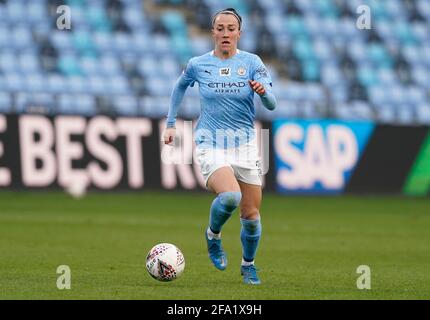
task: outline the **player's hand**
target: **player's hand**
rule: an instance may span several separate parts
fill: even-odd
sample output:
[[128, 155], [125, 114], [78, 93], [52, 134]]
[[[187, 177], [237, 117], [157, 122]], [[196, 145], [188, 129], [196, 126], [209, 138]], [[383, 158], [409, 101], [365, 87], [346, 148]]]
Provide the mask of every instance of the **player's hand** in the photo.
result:
[[166, 128], [163, 139], [165, 144], [170, 145], [172, 145], [174, 140], [174, 138], [176, 134], [176, 128], [170, 127], [168, 128]]
[[265, 90], [264, 86], [260, 83], [254, 80], [249, 80], [249, 83], [253, 91], [260, 95], [260, 96], [265, 94]]

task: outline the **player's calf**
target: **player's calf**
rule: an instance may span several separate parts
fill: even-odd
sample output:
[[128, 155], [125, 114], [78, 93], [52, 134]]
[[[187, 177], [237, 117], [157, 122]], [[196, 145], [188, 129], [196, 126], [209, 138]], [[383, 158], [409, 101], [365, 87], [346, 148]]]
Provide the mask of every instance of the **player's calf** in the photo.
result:
[[227, 265], [227, 256], [222, 247], [221, 242], [221, 231], [222, 227], [232, 214], [233, 211], [239, 206], [241, 198], [241, 192], [223, 192], [216, 197], [211, 206], [209, 226], [205, 233], [207, 243], [209, 258], [218, 270], [224, 270]]

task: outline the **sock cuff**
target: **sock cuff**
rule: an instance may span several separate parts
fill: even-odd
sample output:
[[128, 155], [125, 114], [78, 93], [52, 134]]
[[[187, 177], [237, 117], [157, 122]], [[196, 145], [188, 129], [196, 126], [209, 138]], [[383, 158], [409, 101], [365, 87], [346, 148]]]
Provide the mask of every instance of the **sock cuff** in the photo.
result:
[[243, 228], [244, 229], [251, 235], [253, 235], [260, 234], [262, 228], [260, 218], [259, 219], [251, 220], [241, 218], [241, 224]]

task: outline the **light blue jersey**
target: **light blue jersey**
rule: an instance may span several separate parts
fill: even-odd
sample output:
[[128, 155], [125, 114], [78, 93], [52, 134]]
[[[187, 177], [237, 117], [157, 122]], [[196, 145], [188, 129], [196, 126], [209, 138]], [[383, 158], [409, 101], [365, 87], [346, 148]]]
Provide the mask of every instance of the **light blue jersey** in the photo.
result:
[[201, 112], [194, 134], [196, 144], [200, 147], [208, 147], [227, 148], [240, 145], [254, 138], [254, 131], [255, 107], [253, 102], [254, 92], [249, 84], [249, 80], [254, 80], [262, 83], [265, 88], [266, 92], [261, 98], [264, 106], [272, 111], [276, 106], [276, 100], [272, 93], [272, 80], [266, 67], [257, 55], [237, 50], [236, 54], [228, 59], [221, 59], [214, 55], [213, 51], [198, 57], [192, 58], [176, 84], [173, 92], [167, 120], [167, 127], [175, 126], [177, 111], [188, 86], [194, 86], [196, 81], [199, 85]]

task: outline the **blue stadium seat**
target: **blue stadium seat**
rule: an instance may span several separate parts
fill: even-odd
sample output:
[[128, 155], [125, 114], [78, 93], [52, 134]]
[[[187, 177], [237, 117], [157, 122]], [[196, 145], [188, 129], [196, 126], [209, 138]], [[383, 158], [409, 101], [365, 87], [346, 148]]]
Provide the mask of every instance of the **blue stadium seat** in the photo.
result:
[[187, 35], [187, 27], [183, 15], [175, 11], [166, 11], [162, 13], [161, 19], [163, 23], [167, 29], [172, 34], [179, 34], [184, 36], [185, 38]]
[[369, 96], [370, 100], [373, 104], [377, 106], [381, 106], [385, 104], [389, 101], [388, 86], [384, 86], [380, 85], [381, 86], [374, 86], [370, 88], [369, 89]]
[[137, 114], [138, 114], [138, 102], [136, 97], [135, 96], [127, 95], [122, 95], [120, 96], [115, 96], [113, 100], [116, 112], [120, 115], [127, 116], [133, 116]]
[[19, 58], [20, 62], [20, 67], [21, 71], [27, 73], [31, 73], [40, 72], [41, 68], [40, 67], [40, 63], [38, 58], [39, 57], [34, 54], [30, 53], [25, 53], [20, 54]]
[[83, 73], [88, 76], [96, 75], [100, 73], [99, 63], [98, 60], [95, 59], [90, 57], [82, 57], [80, 60], [79, 66]]
[[16, 24], [17, 23], [24, 21], [27, 19], [27, 10], [26, 5], [23, 1], [17, 0], [13, 0], [15, 1], [11, 1], [7, 2], [6, 6], [7, 12], [7, 16], [9, 21]]
[[157, 59], [152, 55], [144, 55], [140, 60], [138, 66], [138, 68], [141, 74], [148, 77], [153, 77], [159, 74], [159, 69], [157, 65]]
[[327, 62], [327, 61], [332, 59], [334, 55], [332, 48], [328, 41], [326, 40], [322, 37], [319, 37], [314, 40], [313, 46], [316, 57], [320, 60]]
[[75, 113], [82, 114], [80, 115], [90, 116], [96, 114], [96, 104], [94, 96], [86, 94], [78, 94], [73, 97], [74, 99], [74, 103], [73, 105], [75, 109]]
[[302, 72], [303, 78], [304, 80], [309, 82], [318, 81], [320, 80], [320, 64], [318, 60], [316, 59], [311, 59], [313, 58], [309, 59], [303, 60], [302, 68]]
[[45, 1], [29, 1], [31, 2], [27, 4], [27, 13], [29, 22], [30, 22], [34, 25], [41, 23], [43, 23], [44, 20], [48, 19], [48, 13], [46, 10], [46, 3], [43, 2]]
[[60, 94], [58, 100], [58, 112], [62, 114], [75, 114], [84, 115], [88, 116], [96, 114], [96, 109], [95, 100], [93, 96], [84, 94]]
[[375, 65], [380, 67], [391, 68], [393, 64], [393, 60], [386, 50], [384, 46], [380, 44], [375, 43], [368, 45], [367, 55], [368, 55], [370, 59]]
[[90, 54], [95, 52], [95, 48], [91, 35], [91, 33], [85, 30], [78, 30], [80, 31], [75, 31], [72, 36], [73, 38], [73, 42], [74, 46], [78, 52], [82, 53], [90, 53]]
[[111, 76], [116, 76], [121, 74], [122, 73], [120, 63], [118, 58], [113, 55], [111, 55], [105, 54], [98, 59], [99, 63], [99, 68], [100, 72], [102, 75]]
[[[414, 1], [421, 19], [410, 12], [410, 3], [400, 0], [257, 0], [252, 2], [241, 0], [205, 0], [201, 2], [181, 0], [160, 0], [147, 7], [141, 0], [121, 0], [122, 11], [112, 14], [110, 2], [103, 0], [68, 0], [63, 3], [72, 7], [72, 31], [56, 30], [54, 13], [49, 0], [9, 0], [0, 2], [0, 112], [13, 97], [18, 112], [33, 112], [29, 108], [35, 103], [48, 104], [47, 110], [54, 110], [52, 97], [63, 95], [61, 108], [69, 113], [81, 113], [92, 114], [106, 109], [95, 107], [104, 99], [109, 100], [119, 114], [130, 115], [137, 114], [154, 117], [165, 116], [172, 87], [190, 57], [203, 54], [213, 49], [210, 33], [188, 32], [189, 20], [200, 25], [198, 14], [209, 15], [227, 7], [236, 7], [245, 19], [239, 49], [260, 54], [271, 72], [279, 105], [275, 112], [266, 111], [257, 97], [257, 115], [263, 119], [275, 119], [279, 117], [310, 117], [325, 116], [324, 105], [332, 106], [340, 118], [363, 119], [375, 115], [374, 120], [408, 123], [428, 118], [430, 79], [430, 2], [426, 0]], [[364, 4], [372, 8], [372, 32], [356, 28], [357, 7]], [[198, 85], [187, 91], [183, 112], [187, 116], [198, 116]], [[259, 30], [267, 31], [274, 41], [274, 50], [266, 53], [259, 42]], [[365, 101], [355, 101], [354, 85], [349, 81], [357, 81], [366, 90], [360, 98]], [[136, 77], [135, 68], [142, 75], [140, 87], [131, 86], [129, 77]], [[198, 5], [199, 9], [191, 16], [183, 14]], [[297, 66], [296, 74], [290, 67], [295, 62]], [[169, 9], [157, 7], [167, 4]], [[289, 76], [296, 81], [285, 81]], [[118, 28], [123, 22], [126, 28]], [[252, 11], [257, 7], [263, 10]], [[82, 103], [84, 110], [79, 109]]]
[[422, 105], [426, 103], [427, 99], [426, 93], [425, 92], [421, 87], [415, 86], [411, 85], [413, 86], [406, 87], [406, 94], [408, 103], [412, 105]]
[[336, 64], [332, 63], [326, 63], [322, 66], [321, 71], [321, 79], [323, 83], [329, 87], [335, 86], [344, 82], [344, 79], [340, 69]]
[[82, 75], [82, 72], [79, 66], [79, 63], [77, 59], [74, 55], [65, 55], [61, 57], [60, 57], [58, 61], [58, 68], [63, 74], [67, 76], [71, 76]]
[[430, 103], [428, 102], [416, 106], [417, 121], [421, 124], [425, 124], [430, 125]]
[[157, 55], [160, 54], [169, 54], [172, 52], [172, 48], [171, 43], [169, 38], [163, 35], [155, 35], [150, 38], [150, 43], [152, 47], [152, 52]]
[[406, 90], [400, 85], [396, 85], [388, 87], [388, 94], [387, 92], [388, 97], [388, 101], [394, 105], [395, 106], [399, 106], [408, 103]]
[[355, 39], [350, 42], [346, 48], [347, 51], [349, 55], [354, 61], [359, 63], [368, 60], [368, 54], [366, 48], [367, 48], [366, 44], [363, 40], [359, 39]]
[[4, 72], [18, 72], [20, 68], [18, 60], [16, 56], [13, 51], [11, 51], [7, 50], [7, 51], [0, 52], [0, 69]]
[[148, 88], [151, 94], [155, 96], [162, 96], [169, 97], [172, 89], [170, 85], [162, 78], [160, 77], [152, 77], [147, 79], [148, 84]]
[[0, 25], [0, 48], [8, 48], [12, 41], [11, 40], [11, 33], [9, 27], [6, 25]]
[[401, 41], [402, 45], [416, 45], [417, 41], [409, 26], [406, 22], [402, 21], [397, 21], [394, 25], [394, 30], [397, 37], [400, 41]]
[[92, 40], [96, 49], [100, 52], [104, 53], [113, 51], [113, 39], [111, 34], [103, 32], [94, 32], [92, 36]]
[[358, 78], [360, 84], [366, 87], [371, 87], [377, 85], [379, 81], [377, 74], [374, 69], [370, 66], [363, 66], [365, 67], [360, 67], [357, 74]]
[[302, 17], [298, 16], [290, 16], [285, 19], [284, 28], [283, 26], [284, 30], [288, 31], [288, 33], [294, 37], [299, 36], [306, 36], [308, 33], [307, 29]]
[[[206, 37], [196, 37], [192, 39], [191, 38], [191, 43], [193, 51], [193, 54], [197, 56], [200, 55], [201, 55], [212, 50], [213, 48], [212, 42]], [[242, 41], [241, 44], [243, 44]]]
[[320, 115], [317, 109], [317, 105], [316, 104], [309, 101], [302, 101], [304, 102], [300, 102], [299, 107], [298, 105], [300, 112], [300, 116], [309, 119], [315, 119], [319, 118]]
[[106, 84], [108, 89], [107, 90], [110, 94], [115, 95], [125, 95], [130, 93], [130, 89], [129, 84], [126, 78], [120, 75], [109, 78], [108, 81], [104, 81]]
[[16, 49], [20, 49], [20, 50], [31, 47], [33, 46], [32, 37], [32, 35], [30, 29], [26, 27], [17, 27], [12, 30], [12, 37], [14, 41], [11, 43]]
[[67, 84], [65, 88], [67, 93], [89, 93], [90, 89], [89, 84], [83, 77], [74, 75], [67, 78]]
[[38, 73], [33, 73], [35, 74], [30, 74], [26, 76], [27, 88], [28, 91], [33, 93], [46, 91], [46, 78], [40, 74]]
[[389, 69], [382, 68], [378, 70], [378, 76], [379, 82], [383, 85], [393, 85], [397, 83], [398, 81], [398, 80], [394, 71], [390, 69]]
[[176, 77], [180, 75], [180, 69], [178, 65], [178, 64], [174, 58], [167, 56], [163, 58], [161, 58], [159, 65], [160, 69], [163, 75], [167, 77]]
[[328, 88], [326, 88], [327, 91], [331, 97], [332, 100], [337, 103], [343, 103], [347, 101], [349, 97], [348, 90], [344, 83], [343, 84], [339, 84], [335, 86], [331, 86]]
[[7, 91], [13, 92], [17, 92], [21, 91], [24, 92], [28, 90], [26, 85], [25, 78], [20, 73], [14, 72], [10, 72], [12, 73], [6, 73], [4, 77], [5, 82], [5, 86], [7, 89]]
[[428, 42], [424, 43], [421, 47], [421, 54], [422, 62], [425, 63], [428, 68], [430, 68], [430, 35], [429, 38]]
[[112, 27], [111, 23], [106, 15], [105, 11], [103, 7], [99, 5], [90, 5], [86, 10], [86, 17], [88, 20], [90, 24], [95, 30], [100, 31], [108, 32], [112, 31]]
[[115, 50], [120, 53], [129, 51], [133, 46], [132, 39], [128, 34], [122, 32], [118, 32], [113, 35], [113, 43], [112, 43], [114, 50]]
[[371, 120], [373, 116], [372, 108], [367, 102], [361, 101], [353, 101], [348, 103], [341, 103], [336, 105], [335, 110], [337, 117], [346, 120]]
[[199, 116], [200, 112], [200, 101], [199, 97], [187, 96], [184, 100], [183, 108], [181, 108], [181, 115], [186, 118], [196, 118]]
[[430, 22], [430, 3], [426, 0], [417, 0], [417, 8], [420, 13], [424, 16], [427, 17], [427, 22]]
[[298, 58], [304, 60], [309, 59], [313, 59], [315, 58], [315, 54], [312, 45], [311, 41], [304, 37], [302, 37], [296, 39], [293, 44], [293, 51]]
[[397, 117], [395, 109], [390, 105], [388, 104], [383, 104], [385, 105], [378, 106], [376, 110], [377, 115], [378, 117], [378, 121], [382, 123], [396, 123], [397, 121]]
[[155, 118], [163, 117], [167, 114], [169, 106], [170, 101], [168, 97], [150, 96], [146, 96], [144, 97], [143, 97], [140, 103], [140, 109], [142, 113], [150, 117]]
[[325, 94], [322, 86], [318, 84], [314, 83], [310, 83], [306, 85], [304, 89], [306, 93], [306, 99], [309, 101], [316, 103], [316, 102], [320, 102], [325, 100]]
[[401, 124], [407, 124], [414, 123], [415, 121], [415, 111], [412, 105], [410, 104], [405, 103], [405, 104], [399, 106], [397, 110], [397, 121]]
[[414, 37], [415, 38], [421, 43], [430, 41], [429, 40], [429, 32], [428, 27], [425, 23], [421, 22], [413, 22], [411, 26], [411, 30]]
[[261, 6], [266, 9], [266, 12], [272, 11], [279, 11], [282, 9], [282, 5], [279, 1], [275, 0], [258, 0], [260, 5]]
[[[0, 113], [11, 113], [13, 109], [12, 100], [12, 98], [10, 94], [6, 92], [0, 91]], [[0, 87], [1, 89], [1, 85]]]
[[285, 22], [285, 17], [279, 12], [268, 12], [266, 16], [264, 16], [265, 22], [266, 25], [270, 32], [274, 34], [279, 34], [285, 32], [285, 25], [284, 20]]
[[84, 89], [88, 89], [88, 91], [82, 91], [80, 92], [89, 93], [95, 95], [112, 94], [112, 92], [108, 90], [113, 88], [112, 87], [111, 85], [110, 87], [105, 78], [97, 75], [94, 75], [87, 78], [87, 83], [88, 87]]
[[73, 48], [72, 38], [68, 32], [66, 32], [58, 30], [51, 31], [50, 38], [54, 47], [60, 50], [69, 51]]

